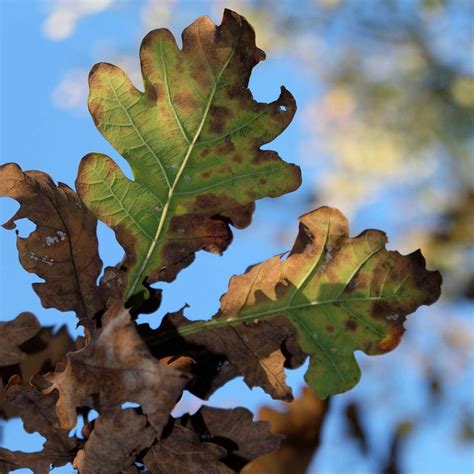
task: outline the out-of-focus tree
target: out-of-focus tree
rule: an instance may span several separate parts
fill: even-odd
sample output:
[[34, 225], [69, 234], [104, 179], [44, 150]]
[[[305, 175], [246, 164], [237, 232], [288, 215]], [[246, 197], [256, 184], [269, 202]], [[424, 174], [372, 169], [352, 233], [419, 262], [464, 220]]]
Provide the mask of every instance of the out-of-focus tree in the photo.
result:
[[431, 263], [444, 271], [446, 296], [469, 295], [472, 284], [474, 263], [473, 226], [468, 225], [473, 213], [474, 143], [474, 40], [473, 32], [474, 4], [468, 0], [300, 0], [296, 9], [293, 1], [274, 2], [262, 0], [251, 2], [233, 2], [247, 7], [247, 13], [265, 35], [259, 40], [272, 49], [287, 48], [297, 55], [317, 84], [312, 102], [304, 112], [309, 137], [304, 146], [303, 158], [322, 171], [315, 176], [314, 201], [323, 204], [332, 203], [353, 214], [371, 202], [375, 202], [390, 188], [398, 195], [391, 210], [398, 215], [398, 224], [410, 222], [418, 241], [423, 240]]

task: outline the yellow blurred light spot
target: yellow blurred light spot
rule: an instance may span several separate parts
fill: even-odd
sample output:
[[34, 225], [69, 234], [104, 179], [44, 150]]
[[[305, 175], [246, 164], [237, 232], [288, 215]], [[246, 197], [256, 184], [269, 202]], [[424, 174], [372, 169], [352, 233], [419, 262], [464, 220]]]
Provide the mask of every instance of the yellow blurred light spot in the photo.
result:
[[334, 88], [328, 92], [323, 101], [323, 106], [326, 113], [326, 117], [329, 119], [344, 118], [350, 116], [353, 111], [355, 106], [352, 94], [346, 88]]
[[314, 0], [315, 4], [324, 8], [335, 8], [339, 6], [342, 2], [342, 0]]
[[460, 105], [465, 107], [474, 108], [474, 78], [470, 77], [462, 76], [457, 78], [456, 78], [454, 82], [451, 87], [451, 94], [455, 102]]

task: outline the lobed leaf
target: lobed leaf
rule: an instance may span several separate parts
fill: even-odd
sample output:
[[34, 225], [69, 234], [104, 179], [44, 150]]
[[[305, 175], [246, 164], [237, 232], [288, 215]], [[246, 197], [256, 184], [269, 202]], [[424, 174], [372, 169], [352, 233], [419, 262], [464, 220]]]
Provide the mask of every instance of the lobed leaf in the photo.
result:
[[95, 313], [103, 308], [102, 298], [96, 283], [102, 266], [98, 253], [98, 244], [96, 234], [96, 219], [82, 204], [76, 193], [62, 182], [57, 187], [47, 174], [37, 171], [24, 172], [15, 164], [6, 164], [0, 167], [0, 196], [17, 199], [21, 206], [17, 213], [2, 226], [8, 229], [14, 229], [16, 220], [27, 218], [36, 224], [36, 229], [26, 238], [17, 237], [17, 244], [21, 265], [29, 272], [34, 273], [46, 281], [42, 283], [34, 283], [33, 287], [45, 308], [53, 307], [61, 311], [75, 311], [80, 319], [93, 317]]
[[[12, 376], [19, 376], [26, 386], [30, 378], [38, 372], [54, 370], [56, 364], [64, 360], [67, 352], [74, 349], [74, 344], [65, 326], [54, 332], [53, 327], [45, 327], [40, 329], [36, 334], [21, 345], [21, 350], [25, 355], [19, 363], [12, 365], [0, 367], [0, 417], [6, 419], [19, 415], [14, 406], [9, 402], [6, 396], [4, 387]], [[83, 342], [81, 337], [76, 342], [77, 347]]]
[[55, 406], [57, 399], [56, 394], [44, 395], [33, 387], [21, 385], [19, 377], [13, 377], [6, 389], [6, 399], [17, 411], [21, 417], [26, 431], [30, 433], [38, 432], [46, 438], [42, 451], [31, 453], [25, 453], [0, 448], [0, 472], [8, 472], [22, 468], [28, 468], [37, 473], [49, 473], [51, 464], [56, 467], [62, 466], [73, 460], [79, 440], [68, 436], [68, 431], [61, 428], [55, 412]]
[[152, 445], [156, 435], [155, 431], [147, 422], [146, 417], [135, 412], [131, 407], [110, 416], [101, 415], [95, 420], [92, 432], [82, 449], [78, 452], [73, 465], [81, 474], [110, 473], [121, 473], [130, 467], [139, 453]]
[[145, 92], [137, 90], [122, 70], [110, 64], [100, 63], [93, 68], [90, 75], [89, 109], [96, 125], [103, 135], [130, 164], [135, 180], [128, 179], [113, 160], [102, 154], [94, 153], [86, 156], [81, 163], [76, 184], [79, 195], [96, 216], [114, 229], [118, 240], [126, 251], [126, 270], [125, 298], [148, 293], [143, 282], [172, 281], [179, 271], [193, 260], [195, 252], [201, 249], [222, 253], [231, 241], [230, 222], [238, 228], [249, 225], [255, 200], [268, 196], [275, 197], [294, 190], [300, 185], [300, 172], [297, 166], [284, 163], [275, 151], [261, 150], [261, 146], [272, 141], [288, 126], [296, 110], [295, 100], [283, 86], [280, 97], [269, 105], [254, 100], [248, 86], [251, 70], [266, 55], [255, 46], [255, 33], [245, 18], [226, 9], [221, 25], [217, 26], [207, 17], [200, 17], [182, 33], [183, 46], [180, 50], [168, 29], [154, 30], [145, 37], [141, 45], [140, 56]]
[[128, 311], [117, 305], [111, 307], [103, 316], [103, 328], [95, 332], [88, 344], [78, 351], [68, 353], [66, 366], [61, 370], [34, 378], [32, 382], [46, 394], [56, 390], [60, 393], [56, 408], [62, 428], [72, 429], [76, 423], [76, 408], [85, 405], [98, 409], [117, 410], [123, 402], [133, 402], [141, 404], [144, 413], [159, 435], [187, 381], [187, 377], [180, 372], [160, 363], [152, 357], [138, 335], [132, 322]]
[[[405, 256], [385, 248], [387, 237], [382, 231], [368, 230], [354, 238], [349, 238], [347, 219], [336, 209], [324, 207], [300, 217], [300, 230], [293, 248], [287, 258], [277, 256], [249, 268], [246, 273], [231, 279], [228, 292], [222, 297], [220, 311], [209, 321], [189, 322], [183, 317], [167, 316], [153, 343], [159, 345], [168, 341], [184, 339], [188, 344], [201, 346], [215, 354], [227, 357], [228, 361], [239, 369], [249, 386], [260, 385], [274, 397], [280, 397], [283, 361], [279, 351], [289, 360], [294, 359], [301, 362], [301, 353], [310, 356], [310, 364], [304, 378], [320, 398], [351, 389], [360, 380], [360, 370], [353, 353], [358, 349], [369, 355], [383, 354], [395, 348], [401, 340], [405, 317], [422, 305], [431, 305], [440, 295], [441, 278], [440, 273], [426, 270], [425, 261], [420, 251]], [[284, 398], [288, 398], [287, 390], [283, 390]]]
[[198, 473], [210, 472], [217, 474], [229, 474], [233, 472], [239, 472], [248, 463], [258, 457], [277, 450], [282, 437], [271, 433], [269, 422], [253, 422], [251, 412], [245, 408], [223, 409], [204, 406], [194, 415], [186, 415], [173, 421], [166, 429], [162, 439], [157, 441], [148, 451], [144, 458], [147, 468], [155, 472], [173, 472], [178, 465], [183, 472]]

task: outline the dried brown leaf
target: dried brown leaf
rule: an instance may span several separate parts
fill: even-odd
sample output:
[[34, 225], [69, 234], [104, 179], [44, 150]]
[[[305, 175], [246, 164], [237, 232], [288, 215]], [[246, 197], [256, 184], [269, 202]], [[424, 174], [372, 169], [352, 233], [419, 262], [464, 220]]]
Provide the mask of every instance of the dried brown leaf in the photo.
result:
[[238, 472], [249, 462], [258, 457], [278, 449], [281, 436], [270, 433], [270, 425], [266, 422], [253, 422], [251, 412], [245, 408], [223, 409], [208, 407], [203, 407], [193, 416], [186, 415], [174, 421], [166, 428], [162, 439], [156, 442], [144, 457], [145, 465], [154, 472], [172, 472], [178, 465], [181, 471], [196, 474], [227, 474], [233, 472]]
[[42, 379], [36, 378], [35, 383], [42, 387], [44, 393], [49, 393], [55, 390], [59, 391], [57, 411], [61, 425], [65, 428], [71, 429], [76, 424], [76, 407], [90, 404], [91, 395], [98, 401], [93, 406], [100, 411], [115, 409], [125, 402], [134, 402], [140, 404], [150, 423], [159, 434], [188, 379], [186, 375], [160, 363], [150, 353], [136, 331], [134, 323], [130, 319], [129, 312], [120, 306], [112, 306], [103, 317], [103, 328], [97, 331], [89, 343], [83, 349], [67, 354], [67, 362], [65, 370], [47, 374]]
[[68, 437], [68, 431], [61, 428], [55, 410], [57, 398], [56, 394], [44, 395], [33, 387], [19, 384], [19, 377], [12, 380], [6, 391], [7, 400], [15, 408], [22, 418], [25, 430], [29, 433], [37, 432], [46, 438], [41, 452], [29, 453], [16, 452], [0, 448], [0, 472], [7, 472], [21, 468], [30, 468], [36, 473], [49, 473], [51, 464], [56, 467], [65, 465], [73, 460], [80, 440]]
[[27, 218], [37, 225], [36, 229], [27, 238], [17, 237], [17, 245], [21, 264], [28, 272], [33, 273], [44, 279], [45, 283], [34, 283], [33, 288], [39, 296], [44, 307], [49, 308], [53, 307], [61, 311], [75, 311], [80, 319], [93, 317], [103, 306], [102, 300], [96, 281], [103, 266], [98, 254], [98, 246], [96, 234], [96, 219], [83, 205], [77, 194], [65, 184], [61, 183], [57, 186], [47, 174], [37, 171], [23, 172], [18, 165], [10, 163], [0, 167], [0, 196], [13, 198], [21, 204], [16, 214], [2, 226], [8, 229], [14, 229], [16, 220]]
[[[13, 366], [4, 367], [0, 368], [0, 416], [7, 419], [18, 415], [16, 409], [2, 394], [3, 389], [12, 375], [19, 375], [24, 383], [28, 383], [31, 377], [38, 372], [45, 372], [54, 370], [58, 362], [65, 360], [66, 353], [74, 349], [74, 344], [65, 326], [63, 326], [55, 332], [52, 327], [41, 328], [39, 332], [21, 346], [22, 350], [27, 356], [20, 363]], [[81, 338], [76, 343], [76, 347], [83, 343]]]
[[229, 474], [235, 472], [220, 461], [227, 456], [227, 450], [216, 444], [202, 441], [198, 435], [192, 430], [182, 426], [176, 423], [170, 434], [162, 440], [155, 443], [148, 451], [144, 458], [145, 465], [153, 472], [173, 473], [179, 465], [179, 471], [191, 474]]
[[72, 465], [82, 474], [98, 474], [121, 473], [131, 467], [137, 454], [152, 445], [156, 435], [154, 428], [147, 424], [147, 420], [145, 416], [137, 414], [131, 407], [110, 416], [104, 414], [100, 415], [94, 423], [94, 428], [83, 449], [79, 451]]

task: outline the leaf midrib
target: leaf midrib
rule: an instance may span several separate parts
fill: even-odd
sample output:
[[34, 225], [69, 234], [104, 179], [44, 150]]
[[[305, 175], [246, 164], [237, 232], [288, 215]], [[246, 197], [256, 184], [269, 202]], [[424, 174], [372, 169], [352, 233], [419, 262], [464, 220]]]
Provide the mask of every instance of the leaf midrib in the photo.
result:
[[391, 295], [383, 297], [368, 297], [358, 298], [334, 299], [323, 301], [315, 301], [298, 305], [277, 307], [267, 311], [251, 313], [236, 318], [218, 319], [213, 319], [199, 323], [190, 324], [176, 329], [181, 336], [188, 336], [210, 328], [223, 327], [234, 324], [240, 324], [244, 322], [256, 319], [269, 319], [277, 316], [285, 312], [295, 310], [334, 304], [338, 303], [342, 304], [357, 301], [378, 301], [391, 299], [396, 297], [395, 293]]
[[165, 223], [170, 206], [174, 196], [174, 192], [178, 184], [203, 128], [209, 113], [210, 108], [215, 96], [221, 77], [231, 60], [235, 52], [235, 48], [233, 48], [216, 78], [200, 123], [191, 143], [189, 145], [181, 165], [171, 187], [169, 188], [168, 197], [163, 209], [156, 232], [138, 272], [136, 274], [135, 278], [126, 295], [126, 300], [130, 297], [139, 283], [144, 272], [150, 260], [158, 242]]

